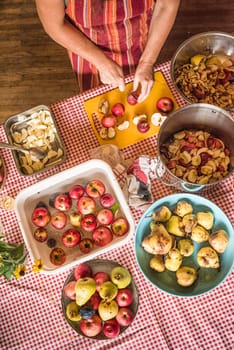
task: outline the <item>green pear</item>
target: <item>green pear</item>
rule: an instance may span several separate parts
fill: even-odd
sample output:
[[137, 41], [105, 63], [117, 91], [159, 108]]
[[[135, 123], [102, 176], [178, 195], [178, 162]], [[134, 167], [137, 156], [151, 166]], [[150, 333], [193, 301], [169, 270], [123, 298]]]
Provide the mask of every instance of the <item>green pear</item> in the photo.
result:
[[102, 300], [99, 304], [98, 310], [99, 314], [99, 315], [103, 321], [106, 321], [114, 318], [117, 314], [119, 309], [118, 306], [117, 302], [114, 300], [110, 300], [112, 301], [108, 302], [104, 300]]
[[77, 305], [81, 306], [85, 304], [91, 297], [95, 292], [96, 290], [96, 283], [94, 279], [90, 277], [83, 277], [85, 278], [80, 278], [76, 283], [75, 287], [76, 297], [76, 301]]
[[166, 228], [169, 233], [175, 235], [175, 236], [184, 237], [186, 233], [185, 232], [183, 229], [182, 223], [182, 219], [178, 216], [174, 215], [172, 215], [168, 221], [166, 225]]
[[110, 275], [111, 281], [120, 289], [122, 289], [126, 287], [130, 284], [131, 280], [131, 276], [128, 270], [123, 267], [119, 266], [112, 268]]
[[168, 221], [172, 214], [170, 209], [168, 208], [169, 207], [163, 206], [161, 207], [156, 211], [152, 214], [152, 217], [155, 221], [164, 222]]
[[67, 303], [66, 310], [66, 316], [67, 316], [69, 320], [74, 321], [79, 321], [81, 320], [81, 316], [79, 312], [79, 308], [80, 309], [78, 305], [77, 305], [75, 301], [71, 301], [68, 305]]
[[113, 300], [116, 296], [118, 292], [118, 290], [117, 286], [110, 281], [105, 281], [107, 282], [102, 283], [100, 287], [99, 294], [103, 300], [109, 301]]

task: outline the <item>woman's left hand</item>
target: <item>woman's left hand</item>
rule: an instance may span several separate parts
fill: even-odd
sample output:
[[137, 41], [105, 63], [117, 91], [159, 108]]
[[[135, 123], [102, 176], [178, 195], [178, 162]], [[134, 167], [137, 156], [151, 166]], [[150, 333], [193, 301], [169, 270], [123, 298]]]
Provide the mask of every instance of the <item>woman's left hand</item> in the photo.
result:
[[137, 67], [134, 78], [133, 85], [133, 91], [136, 91], [139, 87], [140, 89], [140, 93], [138, 98], [138, 102], [142, 102], [143, 101], [147, 98], [150, 93], [151, 90], [154, 83], [153, 72], [153, 65], [148, 63], [140, 62]]

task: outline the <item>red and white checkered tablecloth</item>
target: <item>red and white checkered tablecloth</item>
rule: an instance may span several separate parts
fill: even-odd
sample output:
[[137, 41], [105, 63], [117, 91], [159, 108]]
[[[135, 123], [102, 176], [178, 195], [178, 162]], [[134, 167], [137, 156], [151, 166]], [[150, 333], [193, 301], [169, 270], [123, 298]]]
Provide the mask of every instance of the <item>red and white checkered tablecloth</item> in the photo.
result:
[[[0, 276], [0, 350], [50, 350], [54, 349], [67, 350], [71, 349], [84, 350], [117, 349], [115, 350], [136, 349], [172, 349], [195, 350], [208, 349], [231, 350], [233, 346], [232, 331], [232, 311], [234, 274], [230, 273], [226, 280], [218, 287], [209, 293], [202, 296], [191, 298], [181, 298], [171, 296], [153, 287], [144, 277], [138, 268], [134, 253], [134, 236], [126, 245], [111, 251], [99, 257], [114, 260], [127, 267], [134, 276], [139, 292], [140, 301], [137, 315], [131, 326], [121, 335], [114, 340], [97, 341], [80, 336], [67, 324], [62, 313], [61, 302], [61, 290], [69, 271], [51, 276], [31, 273], [32, 262], [29, 257], [27, 267], [29, 272], [19, 281], [14, 279], [8, 282]], [[51, 105], [62, 138], [67, 152], [67, 159], [63, 164], [42, 174], [39, 178], [44, 178], [71, 167], [89, 159], [89, 150], [99, 146], [83, 107], [83, 101], [109, 90], [104, 86], [58, 102]], [[7, 170], [7, 180], [1, 195], [7, 194], [15, 197], [20, 190], [37, 182], [37, 177], [23, 177], [17, 172], [11, 152], [7, 150], [0, 150], [5, 161]], [[234, 211], [233, 176], [205, 196], [217, 204], [226, 214], [234, 224]], [[0, 209], [1, 220], [9, 242], [19, 243], [23, 241], [19, 226], [14, 211], [7, 211]], [[156, 136], [123, 149], [125, 159], [135, 157], [141, 154], [155, 154], [157, 143]], [[155, 200], [176, 191], [155, 180], [152, 189]], [[156, 67], [162, 71], [180, 107], [184, 104], [172, 85], [169, 72], [169, 61]], [[136, 224], [143, 212], [132, 210]], [[3, 127], [0, 126], [0, 137], [1, 141], [7, 141]]]

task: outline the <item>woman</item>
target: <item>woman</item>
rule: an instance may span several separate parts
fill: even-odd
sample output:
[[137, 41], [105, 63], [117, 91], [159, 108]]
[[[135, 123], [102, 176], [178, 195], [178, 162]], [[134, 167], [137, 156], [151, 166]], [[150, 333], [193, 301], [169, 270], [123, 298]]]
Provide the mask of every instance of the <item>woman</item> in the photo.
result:
[[50, 37], [68, 50], [73, 69], [76, 73], [79, 86], [81, 91], [97, 86], [100, 82], [116, 87], [123, 91], [125, 87], [124, 75], [135, 72], [133, 84], [133, 90], [141, 89], [137, 102], [142, 102], [149, 94], [153, 84], [153, 68], [162, 47], [174, 23], [179, 6], [180, 0], [68, 0], [66, 7], [63, 0], [36, 0], [38, 14], [45, 30]]

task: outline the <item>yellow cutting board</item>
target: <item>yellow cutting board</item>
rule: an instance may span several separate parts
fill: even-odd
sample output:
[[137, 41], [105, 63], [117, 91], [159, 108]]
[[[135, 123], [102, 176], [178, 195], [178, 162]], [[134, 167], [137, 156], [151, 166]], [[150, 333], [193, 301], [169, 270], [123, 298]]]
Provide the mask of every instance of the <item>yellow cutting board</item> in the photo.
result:
[[[120, 149], [128, 146], [157, 134], [158, 134], [160, 126], [154, 126], [151, 122], [151, 117], [153, 113], [158, 112], [156, 105], [157, 100], [162, 97], [170, 97], [174, 103], [174, 110], [178, 108], [176, 101], [169, 88], [162, 72], [158, 71], [154, 73], [155, 80], [154, 85], [149, 96], [142, 103], [138, 103], [135, 105], [130, 105], [127, 101], [127, 96], [133, 89], [133, 82], [126, 84], [125, 91], [121, 92], [118, 88], [104, 93], [88, 100], [84, 101], [84, 105], [92, 127], [100, 145], [107, 144], [114, 144]], [[102, 114], [98, 112], [98, 104], [103, 97], [108, 100], [110, 106], [109, 110], [111, 114], [111, 107], [116, 103], [122, 103], [125, 107], [125, 112], [123, 117], [119, 117], [121, 122], [128, 120], [130, 124], [128, 128], [121, 131], [116, 128], [116, 136], [112, 139], [104, 140], [99, 136], [100, 122], [103, 116]], [[146, 114], [151, 128], [145, 133], [139, 132], [136, 125], [132, 121], [134, 117], [142, 114]]]

